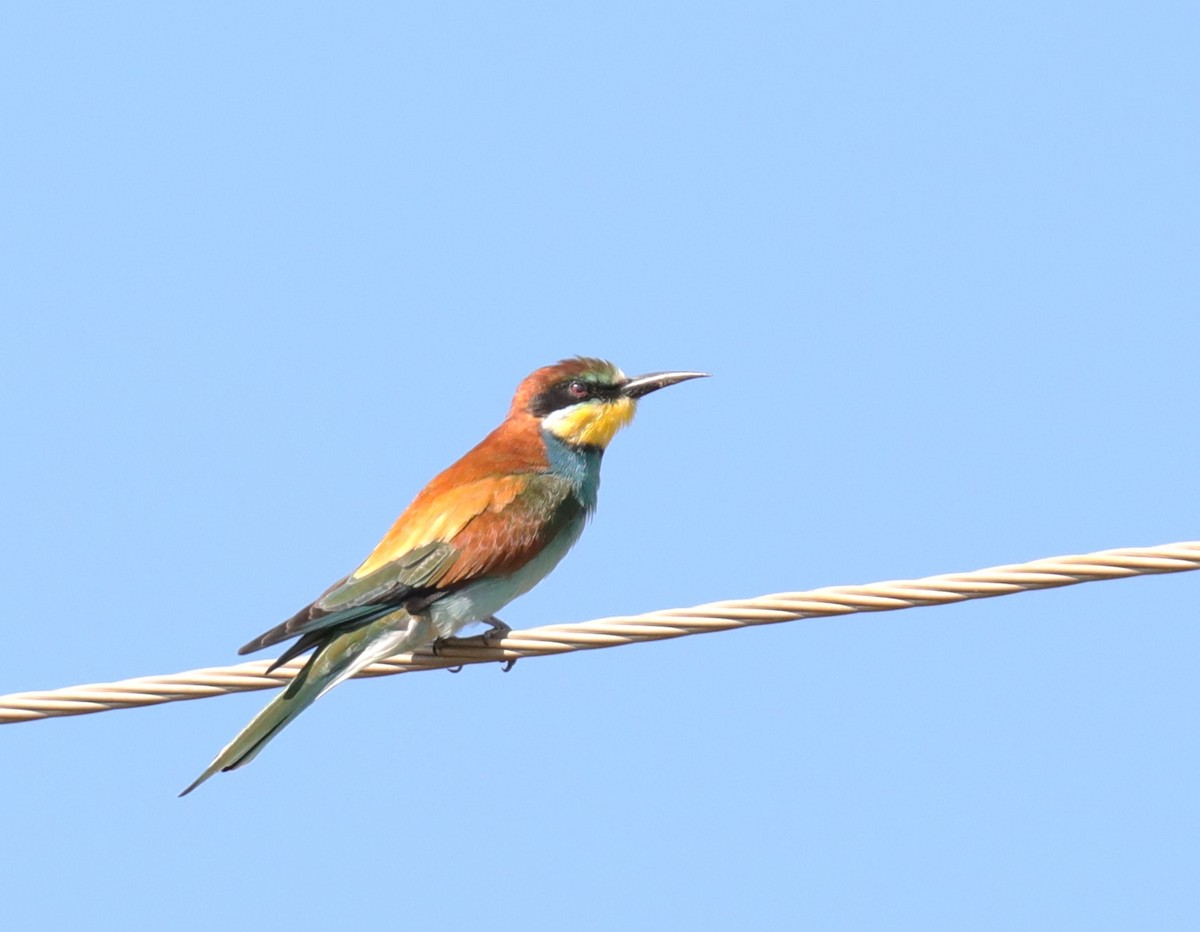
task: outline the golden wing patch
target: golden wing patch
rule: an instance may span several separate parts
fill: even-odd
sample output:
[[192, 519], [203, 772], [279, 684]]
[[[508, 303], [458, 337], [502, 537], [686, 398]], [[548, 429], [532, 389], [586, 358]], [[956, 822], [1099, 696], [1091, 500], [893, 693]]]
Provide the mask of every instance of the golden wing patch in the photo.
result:
[[419, 498], [410, 505], [368, 557], [352, 574], [352, 578], [361, 578], [416, 549], [432, 543], [452, 541], [474, 518], [488, 511], [499, 512], [514, 501], [527, 485], [530, 478], [528, 474], [487, 478], [455, 487], [425, 502]]

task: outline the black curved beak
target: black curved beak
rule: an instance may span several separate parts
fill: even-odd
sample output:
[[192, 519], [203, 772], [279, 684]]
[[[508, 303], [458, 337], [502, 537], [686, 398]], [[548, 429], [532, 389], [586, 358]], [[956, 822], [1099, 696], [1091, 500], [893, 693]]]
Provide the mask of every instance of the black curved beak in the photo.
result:
[[705, 377], [709, 377], [709, 373], [680, 371], [681, 372], [660, 372], [646, 374], [628, 379], [621, 387], [621, 393], [629, 398], [637, 399], [662, 388], [688, 380]]

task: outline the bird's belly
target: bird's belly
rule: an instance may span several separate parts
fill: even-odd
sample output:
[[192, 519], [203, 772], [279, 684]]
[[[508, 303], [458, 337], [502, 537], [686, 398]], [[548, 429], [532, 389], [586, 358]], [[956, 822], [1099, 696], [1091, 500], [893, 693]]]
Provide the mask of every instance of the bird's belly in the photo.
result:
[[470, 584], [436, 601], [429, 609], [431, 620], [442, 637], [452, 636], [468, 624], [491, 617], [511, 601], [528, 591], [545, 577], [561, 560], [578, 539], [585, 523], [582, 518], [565, 528], [534, 558], [517, 571], [506, 576], [486, 577]]

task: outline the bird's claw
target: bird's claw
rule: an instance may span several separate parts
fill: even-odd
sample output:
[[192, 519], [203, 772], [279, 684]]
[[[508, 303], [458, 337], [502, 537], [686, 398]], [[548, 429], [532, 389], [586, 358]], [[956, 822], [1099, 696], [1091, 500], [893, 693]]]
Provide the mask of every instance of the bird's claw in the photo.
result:
[[[499, 619], [493, 615], [485, 619], [490, 625], [489, 630], [483, 634], [484, 643], [490, 647], [497, 641], [502, 640], [512, 631], [511, 626]], [[503, 661], [502, 672], [507, 673], [513, 668], [518, 658], [509, 658]]]
[[[445, 637], [436, 639], [431, 646], [432, 653], [436, 656], [440, 656], [444, 647], [449, 646], [479, 646], [490, 647], [508, 635], [513, 628], [493, 615], [483, 620], [490, 625], [489, 629], [481, 634], [463, 638], [455, 637]], [[508, 658], [502, 662], [502, 672], [509, 672], [516, 663], [517, 658]], [[463, 664], [448, 668], [449, 672], [456, 673], [463, 669]]]
[[[444, 648], [449, 641], [453, 641], [453, 638], [449, 638], [439, 637], [433, 641], [430, 647], [431, 653], [436, 657], [440, 657]], [[465, 666], [461, 664], [445, 668], [451, 673], [460, 673]]]

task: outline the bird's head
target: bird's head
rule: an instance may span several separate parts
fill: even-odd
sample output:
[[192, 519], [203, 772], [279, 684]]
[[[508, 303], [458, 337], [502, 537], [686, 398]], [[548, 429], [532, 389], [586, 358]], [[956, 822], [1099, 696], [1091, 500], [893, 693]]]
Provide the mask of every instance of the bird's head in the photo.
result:
[[594, 358], [576, 357], [535, 371], [521, 383], [514, 398], [512, 413], [535, 417], [545, 430], [571, 446], [605, 448], [619, 430], [633, 419], [638, 399], [663, 387], [708, 375], [700, 372], [659, 372], [630, 378], [610, 362]]

